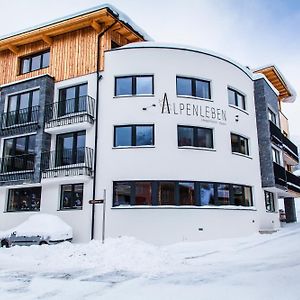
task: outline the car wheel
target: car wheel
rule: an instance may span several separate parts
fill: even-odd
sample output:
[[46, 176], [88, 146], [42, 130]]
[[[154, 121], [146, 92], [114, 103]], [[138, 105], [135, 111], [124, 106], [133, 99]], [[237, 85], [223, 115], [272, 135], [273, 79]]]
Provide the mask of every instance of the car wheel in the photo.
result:
[[8, 248], [9, 248], [9, 244], [7, 240], [2, 240], [1, 243], [1, 247]]
[[49, 244], [45, 241], [42, 241], [38, 244], [41, 245], [47, 245]]

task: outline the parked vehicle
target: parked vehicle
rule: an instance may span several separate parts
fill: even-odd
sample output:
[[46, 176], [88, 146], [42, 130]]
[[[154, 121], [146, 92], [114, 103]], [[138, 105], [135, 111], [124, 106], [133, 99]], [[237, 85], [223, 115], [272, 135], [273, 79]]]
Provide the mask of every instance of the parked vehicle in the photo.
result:
[[47, 214], [36, 214], [30, 216], [27, 220], [15, 227], [9, 230], [0, 233], [0, 243], [1, 247], [10, 247], [16, 245], [33, 245], [54, 244], [65, 241], [71, 241], [73, 236], [72, 232], [72, 228], [58, 217], [53, 215]]

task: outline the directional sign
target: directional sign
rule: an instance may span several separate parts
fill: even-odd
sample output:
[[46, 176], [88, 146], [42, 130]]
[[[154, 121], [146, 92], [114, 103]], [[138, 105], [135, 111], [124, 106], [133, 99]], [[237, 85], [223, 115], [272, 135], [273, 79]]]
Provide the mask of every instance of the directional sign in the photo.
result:
[[104, 203], [104, 200], [102, 199], [96, 199], [94, 200], [89, 200], [89, 204], [100, 204]]

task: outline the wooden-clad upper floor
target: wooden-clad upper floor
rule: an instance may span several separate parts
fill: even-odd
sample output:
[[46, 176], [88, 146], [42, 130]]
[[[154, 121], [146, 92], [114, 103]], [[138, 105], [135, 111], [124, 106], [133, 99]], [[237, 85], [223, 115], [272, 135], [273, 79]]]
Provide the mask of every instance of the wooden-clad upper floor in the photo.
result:
[[[45, 74], [48, 74], [54, 78], [56, 82], [96, 72], [97, 70], [97, 53], [98, 35], [101, 34], [99, 46], [100, 50], [100, 70], [104, 69], [104, 51], [109, 50], [116, 45], [121, 46], [132, 42], [143, 41], [143, 37], [129, 26], [120, 20], [107, 8], [103, 8], [97, 11], [72, 18], [19, 34], [0, 40], [0, 85], [25, 79]], [[46, 51], [50, 51], [49, 66], [39, 68], [39, 69], [22, 74], [21, 69], [21, 63], [24, 58], [37, 55]]]

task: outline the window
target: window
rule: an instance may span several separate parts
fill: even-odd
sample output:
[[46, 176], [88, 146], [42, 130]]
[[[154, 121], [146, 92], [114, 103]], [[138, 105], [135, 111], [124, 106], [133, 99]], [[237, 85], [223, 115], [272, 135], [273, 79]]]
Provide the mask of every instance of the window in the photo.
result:
[[217, 184], [217, 205], [229, 205], [230, 203], [229, 185], [227, 184]]
[[272, 154], [273, 162], [277, 163], [277, 164], [281, 165], [280, 153], [279, 150], [278, 150], [273, 147], [272, 148]]
[[231, 140], [232, 152], [234, 153], [238, 153], [243, 154], [249, 156], [249, 150], [248, 139], [244, 137], [240, 136], [236, 134], [231, 133]]
[[75, 86], [66, 88], [59, 91], [59, 106], [58, 108], [59, 112], [58, 116], [62, 116], [74, 113], [83, 112], [87, 110], [86, 104], [87, 96], [87, 84], [83, 84]]
[[20, 74], [24, 74], [33, 71], [48, 67], [49, 66], [50, 56], [50, 50], [47, 50], [47, 51], [29, 56], [27, 57], [21, 58], [20, 63]]
[[173, 182], [161, 182], [159, 183], [158, 192], [158, 204], [161, 205], [176, 205], [175, 198], [175, 183]]
[[195, 184], [192, 182], [180, 182], [178, 183], [179, 191], [179, 200], [180, 205], [196, 205], [195, 196]]
[[115, 96], [126, 96], [147, 95], [153, 95], [154, 93], [154, 77], [151, 75], [141, 75], [139, 76], [134, 76], [116, 77], [115, 80]]
[[147, 206], [212, 206], [229, 205], [249, 207], [253, 205], [252, 198], [252, 189], [248, 186], [224, 183], [176, 181], [122, 181], [122, 182], [113, 182], [114, 187], [113, 206], [138, 206], [142, 205]]
[[178, 146], [181, 147], [187, 146], [203, 148], [208, 148], [213, 149], [213, 130], [208, 128], [197, 127], [187, 126], [178, 126]]
[[66, 209], [82, 209], [83, 197], [83, 184], [69, 184], [67, 185], [62, 185], [61, 188], [61, 208], [62, 210]]
[[233, 202], [232, 204], [236, 206], [252, 206], [252, 192], [250, 187], [248, 187], [240, 185], [232, 185], [232, 192]]
[[275, 212], [275, 198], [273, 193], [266, 191], [265, 192], [265, 201], [266, 211], [269, 212]]
[[176, 78], [177, 88], [177, 96], [189, 96], [206, 99], [211, 99], [210, 86], [210, 82], [208, 81], [196, 79], [194, 78], [178, 77]]
[[62, 166], [74, 164], [84, 163], [85, 159], [85, 131], [79, 131], [81, 132], [76, 132], [58, 135], [57, 137], [56, 160], [56, 166]]
[[246, 110], [245, 100], [245, 96], [238, 92], [230, 88], [228, 88], [228, 94], [229, 104], [232, 105], [236, 106], [244, 110]]
[[276, 126], [277, 124], [277, 118], [275, 113], [270, 109], [268, 109], [268, 116], [269, 120], [275, 124]]
[[28, 135], [19, 137], [6, 139], [4, 140], [3, 157], [2, 167], [1, 172], [12, 172], [30, 170], [34, 170], [35, 152], [35, 135]]
[[154, 145], [154, 125], [128, 125], [124, 126], [115, 126], [114, 129], [114, 147], [129, 146], [145, 146]]
[[39, 211], [40, 209], [41, 193], [41, 187], [30, 187], [32, 188], [11, 189], [9, 190], [8, 197], [8, 201], [7, 210], [8, 212], [21, 211]]
[[9, 127], [10, 126], [38, 121], [39, 101], [39, 90], [31, 91], [14, 95], [13, 96], [9, 96], [8, 101], [7, 113], [6, 115], [5, 126]]

